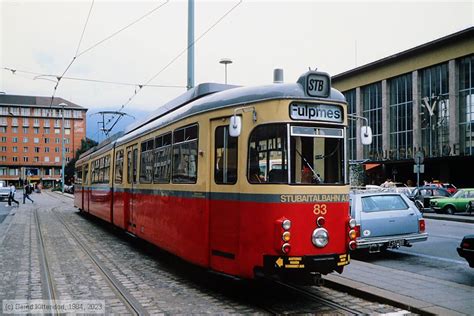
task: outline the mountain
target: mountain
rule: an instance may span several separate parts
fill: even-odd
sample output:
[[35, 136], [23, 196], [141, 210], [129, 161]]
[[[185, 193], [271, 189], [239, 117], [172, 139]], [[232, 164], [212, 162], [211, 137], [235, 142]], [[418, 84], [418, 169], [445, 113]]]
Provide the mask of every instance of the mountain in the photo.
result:
[[[111, 111], [111, 108], [99, 108], [97, 109], [89, 109], [87, 116], [87, 122], [86, 135], [87, 137], [99, 142], [106, 138], [102, 130], [102, 122], [103, 120], [102, 115], [98, 114], [99, 112], [104, 111]], [[151, 111], [142, 111], [134, 109], [129, 112], [125, 111], [125, 113], [130, 114], [122, 117], [113, 128], [109, 133], [109, 137], [110, 136], [118, 132], [122, 131], [129, 125], [143, 120], [150, 115]], [[103, 117], [106, 123], [110, 120], [106, 128], [110, 128], [116, 120], [117, 116], [116, 114], [112, 120], [112, 114], [107, 114]], [[133, 117], [129, 116], [130, 115], [133, 115]]]

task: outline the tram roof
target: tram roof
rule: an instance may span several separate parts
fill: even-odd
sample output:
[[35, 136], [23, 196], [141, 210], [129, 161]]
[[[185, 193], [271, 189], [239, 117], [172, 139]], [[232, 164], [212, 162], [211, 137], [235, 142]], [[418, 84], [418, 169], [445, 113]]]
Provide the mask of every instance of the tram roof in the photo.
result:
[[167, 103], [159, 108], [147, 119], [141, 122], [133, 124], [126, 128], [124, 135], [113, 141], [105, 141], [96, 146], [94, 156], [98, 155], [104, 151], [112, 143], [119, 145], [141, 136], [144, 134], [186, 118], [195, 115], [213, 110], [234, 106], [247, 105], [263, 101], [279, 99], [319, 100], [346, 101], [344, 95], [336, 89], [331, 88], [331, 92], [329, 97], [323, 99], [307, 97], [302, 86], [298, 83], [281, 83], [262, 86], [244, 87], [235, 86], [212, 83], [205, 83], [199, 85]]
[[[292, 83], [282, 84], [281, 83], [263, 86], [249, 87], [235, 87], [213, 93], [197, 99], [165, 114], [134, 130], [126, 132], [124, 136], [117, 140], [117, 144], [121, 144], [128, 141], [141, 136], [143, 134], [171, 124], [179, 120], [195, 115], [213, 110], [234, 106], [245, 105], [268, 100], [281, 99], [294, 99], [317, 100], [317, 98], [308, 98], [305, 94], [302, 86], [297, 83]], [[345, 102], [345, 98], [343, 94], [335, 89], [331, 88], [330, 96], [326, 100], [341, 101]]]

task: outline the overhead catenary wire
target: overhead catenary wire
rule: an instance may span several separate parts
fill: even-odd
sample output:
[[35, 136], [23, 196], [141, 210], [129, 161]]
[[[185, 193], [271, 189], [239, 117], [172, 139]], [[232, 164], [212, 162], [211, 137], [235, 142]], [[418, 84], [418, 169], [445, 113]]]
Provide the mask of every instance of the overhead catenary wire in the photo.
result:
[[169, 3], [170, 0], [166, 0], [166, 1], [153, 9], [145, 14], [134, 21], [123, 27], [110, 35], [94, 44], [88, 48], [79, 53], [77, 56], [78, 57], [88, 52], [94, 48], [105, 42], [137, 23], [146, 17], [150, 15], [165, 5]]
[[[81, 81], [97, 83], [117, 85], [132, 86], [142, 86], [164, 88], [186, 88], [186, 85], [168, 85], [150, 84], [146, 85], [142, 83], [123, 82], [115, 81], [110, 81], [97, 79], [87, 78], [73, 77], [63, 76], [60, 80], [66, 80]], [[54, 80], [55, 84], [59, 75], [41, 73], [23, 70], [9, 68], [4, 66], [3, 69], [10, 72], [14, 75], [21, 76], [18, 74], [21, 73], [35, 75], [35, 77], [31, 78], [30, 77], [22, 76], [21, 77], [28, 79], [47, 79], [45, 78], [38, 78], [41, 77], [50, 77], [56, 79]], [[48, 80], [52, 81], [52, 79], [48, 79]]]
[[[125, 107], [125, 106], [129, 104], [142, 89], [144, 87], [148, 86], [150, 82], [157, 78], [160, 74], [168, 68], [185, 53], [214, 28], [215, 27], [234, 10], [244, 1], [242, 0], [238, 0], [240, 1], [227, 11], [215, 22], [195, 40], [184, 49], [167, 64], [163, 67], [154, 75], [148, 80], [146, 82], [143, 86], [139, 86], [138, 92], [136, 89], [132, 96], [123, 104], [122, 104], [120, 108], [117, 112], [121, 112]], [[114, 115], [107, 121], [106, 126], [114, 119]], [[120, 115], [113, 124], [114, 127], [120, 118]]]
[[79, 53], [80, 46], [84, 36], [85, 32], [92, 10], [94, 4], [94, 0], [92, 0], [91, 8], [90, 8], [83, 31], [80, 38], [79, 43], [77, 47], [76, 52], [72, 60], [65, 70], [62, 75], [57, 77], [57, 82], [54, 88], [52, 97], [51, 98], [50, 109], [52, 106], [57, 89], [61, 80], [77, 58], [96, 47], [122, 32], [137, 23], [143, 19], [156, 11], [165, 5], [170, 1], [168, 0], [153, 9], [129, 24], [103, 39], [90, 47]]
[[76, 52], [76, 53], [71, 61], [62, 74], [56, 78], [57, 80], [55, 87], [54, 86], [52, 97], [51, 96], [50, 108], [52, 108], [53, 103], [56, 92], [60, 82], [62, 78], [73, 64], [77, 57], [77, 50], [78, 52], [80, 46], [83, 39], [84, 34], [89, 21], [89, 18], [94, 4], [94, 0], [92, 0], [91, 6], [84, 26], [83, 31], [80, 38]]
[[76, 50], [75, 55], [77, 58], [80, 47], [82, 41], [86, 30], [86, 27], [88, 23], [92, 10], [94, 4], [94, 0], [92, 0], [91, 6], [89, 10], [88, 16], [82, 32], [81, 37]]

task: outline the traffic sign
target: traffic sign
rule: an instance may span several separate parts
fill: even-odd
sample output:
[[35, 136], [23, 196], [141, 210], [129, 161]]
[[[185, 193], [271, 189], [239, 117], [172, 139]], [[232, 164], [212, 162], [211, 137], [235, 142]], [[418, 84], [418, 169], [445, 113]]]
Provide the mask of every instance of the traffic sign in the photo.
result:
[[418, 165], [414, 165], [414, 173], [424, 173], [424, 164], [420, 164]]
[[422, 151], [418, 151], [415, 155], [415, 158], [414, 159], [416, 164], [419, 165], [423, 164], [424, 159], [424, 155]]

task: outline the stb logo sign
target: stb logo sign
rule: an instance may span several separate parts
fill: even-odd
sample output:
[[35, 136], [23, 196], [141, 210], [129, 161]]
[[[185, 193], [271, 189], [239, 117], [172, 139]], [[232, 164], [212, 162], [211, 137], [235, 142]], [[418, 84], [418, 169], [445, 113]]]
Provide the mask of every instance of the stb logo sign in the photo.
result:
[[331, 84], [329, 75], [324, 73], [318, 73], [312, 72], [307, 75], [306, 82], [306, 94], [311, 97], [322, 97], [327, 98], [330, 94], [330, 90]]

